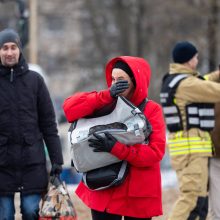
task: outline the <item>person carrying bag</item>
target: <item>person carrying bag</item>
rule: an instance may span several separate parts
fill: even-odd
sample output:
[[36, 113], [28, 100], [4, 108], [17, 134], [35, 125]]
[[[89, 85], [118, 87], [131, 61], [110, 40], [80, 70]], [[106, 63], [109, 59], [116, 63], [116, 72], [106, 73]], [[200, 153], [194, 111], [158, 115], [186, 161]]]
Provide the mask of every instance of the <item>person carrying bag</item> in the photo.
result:
[[[149, 99], [146, 106], [142, 111], [152, 127], [152, 131], [147, 141], [143, 141], [140, 143], [124, 143], [110, 131], [100, 133], [96, 132], [88, 139], [89, 147], [99, 158], [100, 153], [107, 153], [113, 155], [120, 161], [125, 161], [129, 166], [129, 171], [124, 181], [118, 185], [100, 190], [95, 190], [91, 189], [86, 185], [85, 181], [81, 181], [75, 192], [79, 197], [91, 210], [92, 220], [121, 220], [124, 215], [124, 220], [150, 220], [152, 217], [162, 215], [161, 187], [160, 162], [165, 152], [165, 125], [162, 110], [160, 105]], [[143, 58], [127, 56], [120, 56], [109, 61], [106, 66], [106, 79], [108, 88], [106, 90], [89, 92], [79, 92], [71, 96], [64, 101], [63, 108], [67, 119], [70, 123], [83, 118], [96, 118], [108, 115], [113, 111], [120, 96], [124, 97], [135, 106], [139, 106], [142, 102], [148, 98], [148, 90], [150, 79], [150, 66]], [[123, 110], [121, 114], [126, 114]]]

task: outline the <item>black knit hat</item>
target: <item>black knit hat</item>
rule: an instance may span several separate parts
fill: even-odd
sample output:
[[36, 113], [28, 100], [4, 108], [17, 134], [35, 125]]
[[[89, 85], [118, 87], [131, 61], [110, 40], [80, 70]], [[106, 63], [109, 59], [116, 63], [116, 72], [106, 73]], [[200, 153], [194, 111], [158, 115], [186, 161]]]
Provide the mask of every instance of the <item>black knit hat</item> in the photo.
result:
[[136, 82], [132, 71], [130, 67], [129, 68], [128, 64], [121, 60], [117, 61], [113, 66], [113, 68], [117, 68], [121, 69], [127, 73], [131, 79], [134, 85], [135, 86], [136, 86]]
[[118, 61], [114, 64], [113, 68], [117, 68], [121, 69], [127, 73], [130, 77], [130, 78], [134, 77], [132, 70], [130, 68], [127, 63], [124, 62], [120, 60]]
[[15, 30], [8, 28], [0, 32], [0, 48], [6, 43], [11, 42], [16, 43], [20, 50], [21, 50], [21, 43], [20, 38], [18, 34]]
[[172, 52], [173, 60], [175, 63], [179, 63], [181, 64], [186, 62], [190, 60], [198, 52], [195, 46], [189, 42], [185, 41], [181, 42], [178, 42], [175, 46]]

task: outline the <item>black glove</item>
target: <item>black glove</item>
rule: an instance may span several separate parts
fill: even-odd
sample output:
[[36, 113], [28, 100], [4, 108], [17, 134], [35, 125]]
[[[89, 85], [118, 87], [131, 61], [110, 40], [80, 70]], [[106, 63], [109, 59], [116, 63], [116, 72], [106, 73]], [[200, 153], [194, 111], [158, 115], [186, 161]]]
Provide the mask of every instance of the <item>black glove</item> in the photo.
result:
[[93, 151], [96, 152], [111, 152], [111, 151], [113, 147], [117, 141], [117, 139], [112, 136], [112, 135], [107, 132], [104, 132], [105, 136], [103, 138], [102, 136], [95, 133], [92, 135], [94, 135], [96, 139], [92, 139], [92, 138], [88, 140], [89, 142], [89, 146], [94, 148]]
[[61, 174], [62, 170], [62, 165], [54, 163], [53, 165], [52, 163], [51, 173], [50, 171], [50, 176], [59, 176]]
[[60, 176], [53, 175], [52, 177], [51, 175], [50, 182], [50, 183], [56, 187], [57, 189], [62, 183], [62, 182], [60, 178]]
[[127, 89], [129, 88], [128, 81], [126, 80], [120, 80], [118, 81], [113, 84], [112, 85], [110, 88], [110, 95], [114, 98], [116, 98], [119, 94], [123, 92]]

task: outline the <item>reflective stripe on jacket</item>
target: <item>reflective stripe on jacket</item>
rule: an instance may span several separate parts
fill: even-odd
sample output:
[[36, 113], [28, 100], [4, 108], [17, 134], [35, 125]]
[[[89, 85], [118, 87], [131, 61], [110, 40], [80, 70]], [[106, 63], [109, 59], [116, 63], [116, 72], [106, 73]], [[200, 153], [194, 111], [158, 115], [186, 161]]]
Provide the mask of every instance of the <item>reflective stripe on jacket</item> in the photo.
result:
[[188, 154], [199, 153], [211, 153], [212, 151], [212, 143], [210, 137], [210, 136], [207, 132], [206, 137], [207, 138], [193, 137], [183, 137], [183, 133], [181, 130], [180, 132], [176, 132], [176, 138], [170, 139], [168, 142], [170, 155], [172, 156]]

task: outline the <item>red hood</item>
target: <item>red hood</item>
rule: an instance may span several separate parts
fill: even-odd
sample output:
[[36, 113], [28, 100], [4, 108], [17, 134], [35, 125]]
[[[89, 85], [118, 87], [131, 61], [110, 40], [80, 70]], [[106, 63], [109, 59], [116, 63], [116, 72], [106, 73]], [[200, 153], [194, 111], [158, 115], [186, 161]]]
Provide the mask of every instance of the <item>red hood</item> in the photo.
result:
[[113, 59], [108, 62], [106, 66], [106, 78], [107, 86], [109, 87], [111, 86], [112, 78], [112, 70], [115, 63], [119, 60], [121, 60], [128, 64], [132, 71], [134, 75], [136, 82], [136, 88], [134, 93], [130, 101], [136, 105], [139, 105], [143, 100], [143, 99], [147, 98], [148, 94], [148, 90], [150, 79], [151, 72], [150, 67], [147, 61], [142, 58], [137, 57], [125, 56], [121, 56]]

